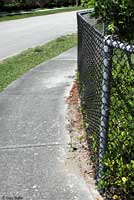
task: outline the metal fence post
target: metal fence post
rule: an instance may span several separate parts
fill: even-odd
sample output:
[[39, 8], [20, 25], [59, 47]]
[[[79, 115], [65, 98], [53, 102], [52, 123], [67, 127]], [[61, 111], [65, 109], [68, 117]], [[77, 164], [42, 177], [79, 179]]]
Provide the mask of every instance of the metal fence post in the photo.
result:
[[111, 60], [112, 56], [112, 52], [111, 47], [106, 44], [108, 38], [105, 38], [104, 41], [104, 58], [103, 65], [104, 63], [103, 76], [102, 88], [101, 105], [101, 115], [100, 132], [100, 136], [99, 153], [99, 165], [98, 176], [98, 180], [100, 179], [101, 175], [101, 174], [103, 170], [102, 160], [105, 154], [106, 146], [107, 148], [108, 138], [108, 131], [109, 119], [110, 101], [110, 87], [111, 79], [112, 65]]

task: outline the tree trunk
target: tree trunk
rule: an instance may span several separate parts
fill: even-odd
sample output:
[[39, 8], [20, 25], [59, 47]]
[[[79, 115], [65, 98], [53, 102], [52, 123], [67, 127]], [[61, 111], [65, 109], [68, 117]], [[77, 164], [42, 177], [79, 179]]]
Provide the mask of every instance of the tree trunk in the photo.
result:
[[78, 0], [76, 0], [76, 6], [78, 6], [78, 2], [79, 4]]

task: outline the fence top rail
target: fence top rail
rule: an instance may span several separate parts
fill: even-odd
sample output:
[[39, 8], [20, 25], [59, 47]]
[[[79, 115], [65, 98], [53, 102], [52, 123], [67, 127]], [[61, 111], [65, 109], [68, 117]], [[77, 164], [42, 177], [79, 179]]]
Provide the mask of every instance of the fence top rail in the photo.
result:
[[128, 51], [126, 52], [134, 53], [134, 45], [130, 45], [126, 43], [123, 43], [117, 40], [114, 40], [111, 35], [109, 36], [105, 36], [104, 41], [105, 44], [111, 47], [118, 48], [123, 51]]
[[95, 8], [92, 8], [88, 10], [85, 10], [77, 12], [77, 16], [78, 16], [85, 22], [90, 25], [91, 28], [92, 26], [92, 30], [93, 28], [95, 32], [99, 34], [103, 39], [104, 37], [104, 35], [92, 25], [91, 25], [87, 19], [88, 18], [86, 18], [83, 16], [91, 13], [93, 13], [94, 9]]
[[78, 11], [77, 14], [79, 16], [87, 23], [89, 24], [88, 20], [82, 16], [85, 15], [86, 15], [93, 12], [95, 10], [92, 8], [88, 10]]
[[[118, 40], [113, 39], [111, 35], [105, 36], [101, 33], [96, 28], [92, 26], [93, 29], [97, 32], [102, 35], [103, 38], [104, 36], [104, 44], [109, 46], [113, 48], [117, 48], [123, 51], [125, 51], [129, 53], [134, 53], [134, 45], [129, 45], [131, 44], [121, 42]], [[89, 10], [85, 10], [78, 12], [77, 11], [77, 15], [82, 18], [85, 22], [89, 24], [89, 21], [83, 16], [93, 12], [94, 10], [93, 8]]]

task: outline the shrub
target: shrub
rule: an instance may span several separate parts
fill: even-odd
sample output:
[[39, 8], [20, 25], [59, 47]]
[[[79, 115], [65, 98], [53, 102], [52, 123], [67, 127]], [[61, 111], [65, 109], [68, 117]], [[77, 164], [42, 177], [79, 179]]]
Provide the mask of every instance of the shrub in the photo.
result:
[[106, 33], [111, 34], [117, 35], [121, 41], [122, 40], [129, 42], [129, 43], [134, 41], [134, 1], [132, 0], [82, 0], [83, 4], [84, 4], [87, 6], [91, 5], [94, 6], [95, 10], [95, 16], [97, 17], [101, 17], [101, 18], [105, 24], [106, 29]]
[[[108, 194], [106, 199], [126, 200], [130, 200], [134, 199], [134, 83], [134, 72], [133, 68], [134, 64], [134, 55], [126, 52], [122, 52], [118, 49], [113, 49], [112, 68], [111, 98], [110, 115], [109, 123], [108, 140], [108, 144], [106, 153], [103, 159], [102, 164], [104, 167], [101, 178], [99, 182], [99, 188], [104, 190]], [[109, 34], [109, 33], [121, 40], [125, 42], [134, 42], [134, 1], [132, 0], [82, 0], [83, 4], [95, 7], [95, 16], [101, 18], [105, 24], [106, 28], [106, 33]]]
[[118, 50], [114, 50], [113, 66], [117, 66], [112, 70], [112, 78], [111, 103], [110, 118], [108, 138], [108, 148], [105, 157], [103, 161], [104, 169], [101, 180], [99, 184], [100, 188], [106, 189], [110, 191], [111, 195], [111, 199], [129, 200], [134, 198], [134, 126], [133, 122], [134, 104], [134, 96], [133, 98], [134, 87], [132, 85], [134, 74], [132, 67], [128, 61], [128, 56], [126, 53], [122, 53]]
[[27, 10], [28, 9], [39, 8], [37, 7], [44, 8], [49, 8], [65, 6], [75, 5], [77, 4], [75, 3], [80, 4], [80, 0], [29, 0], [31, 1], [27, 0], [17, 0], [13, 1], [11, 0], [10, 3], [6, 3], [2, 0], [0, 2], [0, 9], [3, 11], [13, 11], [25, 9]]
[[2, 0], [0, 2], [0, 10], [2, 10], [4, 6], [4, 1]]

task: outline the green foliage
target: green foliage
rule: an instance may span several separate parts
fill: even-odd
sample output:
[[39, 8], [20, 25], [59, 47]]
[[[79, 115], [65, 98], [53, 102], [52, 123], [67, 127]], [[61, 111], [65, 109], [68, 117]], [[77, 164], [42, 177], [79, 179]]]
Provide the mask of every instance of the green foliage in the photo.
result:
[[133, 42], [134, 38], [134, 1], [132, 0], [82, 0], [88, 7], [91, 3], [94, 6], [95, 10], [95, 16], [97, 17], [101, 17], [104, 22], [106, 26], [106, 33], [114, 34], [118, 36], [120, 40], [123, 40], [129, 42]]
[[[134, 54], [129, 54], [125, 51], [121, 51], [118, 49], [113, 49], [112, 66], [111, 96], [110, 118], [109, 120], [108, 143], [105, 156], [102, 161], [102, 164], [104, 167], [101, 178], [98, 184], [99, 188], [105, 191], [107, 198], [105, 199], [113, 200], [111, 199], [124, 200], [134, 200], [134, 68], [133, 70], [134, 62]], [[109, 33], [118, 36], [122, 40], [126, 42], [134, 42], [134, 0], [87, 0], [83, 1], [86, 5], [95, 7], [95, 16], [101, 18], [105, 22], [106, 28], [106, 33], [109, 34]], [[93, 148], [95, 153], [97, 148], [97, 142], [96, 133], [93, 133], [91, 139]]]
[[110, 191], [111, 195], [111, 199], [127, 200], [133, 198], [132, 195], [134, 195], [134, 83], [134, 71], [132, 68], [133, 57], [120, 52], [119, 50], [114, 50], [113, 65], [116, 68], [113, 68], [112, 75], [113, 79], [112, 83], [111, 100], [111, 107], [110, 116], [108, 148], [106, 155], [103, 161], [104, 169], [101, 180], [100, 179], [99, 187]]
[[76, 6], [80, 5], [80, 0], [29, 0], [31, 1], [27, 0], [11, 0], [10, 3], [7, 3], [2, 0], [0, 2], [0, 10], [3, 11], [7, 11], [9, 12], [23, 10], [27, 10], [37, 8], [49, 8], [65, 6], [78, 5]]
[[88, 1], [90, 0], [81, 0], [81, 3], [83, 7], [90, 7], [88, 8], [93, 7], [95, 6], [95, 1], [93, 0]]
[[[108, 140], [108, 144], [106, 153], [104, 158], [102, 161], [102, 166], [104, 166], [104, 171], [102, 172], [102, 176], [99, 182], [99, 188], [104, 190], [109, 200], [115, 199], [120, 200], [130, 200], [134, 199], [134, 72], [133, 68], [134, 64], [134, 54], [129, 54], [125, 51], [122, 51], [118, 49], [113, 49], [112, 66], [111, 96], [110, 119], [109, 123]], [[98, 157], [99, 137], [99, 130], [92, 132], [90, 130], [90, 126], [92, 126], [91, 118], [92, 114], [89, 109], [92, 108], [93, 110], [95, 100], [89, 103], [89, 86], [91, 90], [91, 83], [88, 86], [89, 74], [86, 68], [83, 73], [82, 69], [79, 74], [80, 83], [79, 84], [79, 88], [82, 101], [81, 100], [82, 105], [84, 120], [84, 124], [86, 129], [88, 142], [90, 149], [90, 154], [92, 158], [93, 163], [97, 166]], [[90, 71], [92, 66], [89, 66]], [[94, 92], [95, 89], [92, 88]]]
[[4, 0], [1, 0], [0, 3], [0, 10], [3, 8], [4, 4]]

